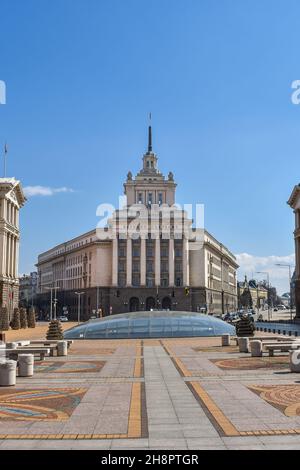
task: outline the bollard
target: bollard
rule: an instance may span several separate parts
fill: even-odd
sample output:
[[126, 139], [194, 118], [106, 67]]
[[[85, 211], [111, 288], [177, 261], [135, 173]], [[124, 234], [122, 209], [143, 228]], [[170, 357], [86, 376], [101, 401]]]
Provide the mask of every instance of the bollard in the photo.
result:
[[222, 346], [230, 346], [230, 335], [228, 334], [223, 334], [222, 337]]
[[240, 352], [246, 353], [249, 352], [249, 338], [247, 337], [241, 337], [238, 339], [239, 351]]
[[18, 376], [22, 377], [26, 377], [33, 376], [34, 366], [34, 355], [32, 354], [19, 354], [18, 357]]
[[0, 362], [0, 386], [14, 386], [16, 383], [16, 365], [17, 365], [16, 361], [12, 360], [6, 360]]
[[62, 341], [58, 341], [57, 346], [57, 355], [60, 356], [67, 356], [68, 352], [67, 351], [67, 341], [63, 341], [62, 339]]
[[291, 372], [300, 372], [300, 350], [296, 350], [294, 351], [290, 351], [289, 357], [290, 359], [290, 368]]
[[254, 357], [258, 357], [262, 356], [262, 342], [259, 340], [254, 340], [250, 341], [251, 356]]

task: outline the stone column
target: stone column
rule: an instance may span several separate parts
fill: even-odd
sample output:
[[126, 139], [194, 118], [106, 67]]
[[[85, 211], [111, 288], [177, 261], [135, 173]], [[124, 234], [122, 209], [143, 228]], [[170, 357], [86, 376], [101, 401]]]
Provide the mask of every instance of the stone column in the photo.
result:
[[1, 276], [6, 274], [6, 239], [5, 232], [2, 232], [0, 235], [0, 274]]
[[112, 241], [113, 246], [112, 251], [113, 251], [112, 256], [112, 284], [113, 286], [117, 286], [118, 284], [118, 240], [115, 235]]
[[16, 227], [19, 228], [19, 210], [17, 206], [16, 211]]
[[20, 239], [16, 238], [15, 243], [16, 243], [15, 258], [15, 277], [18, 278], [18, 274], [19, 260], [19, 240]]
[[300, 212], [298, 209], [295, 214], [296, 222], [295, 226], [296, 225], [294, 234], [295, 238], [295, 259], [296, 269], [295, 290], [295, 300], [296, 314], [297, 322], [299, 322], [300, 320]]
[[14, 271], [15, 259], [15, 236], [12, 236], [11, 241], [11, 258], [10, 262], [11, 266], [10, 270], [11, 272], [11, 276], [14, 277], [15, 275]]
[[128, 236], [126, 246], [126, 284], [128, 287], [132, 286], [132, 239]]
[[159, 237], [155, 239], [155, 286], [160, 286], [160, 239]]
[[172, 287], [174, 286], [174, 240], [175, 239], [171, 238], [169, 240], [169, 286]]
[[183, 285], [185, 286], [189, 286], [189, 254], [188, 245], [188, 241], [184, 236], [183, 240], [182, 253], [182, 257], [183, 277]]
[[7, 233], [7, 241], [8, 245], [7, 256], [7, 275], [9, 276], [11, 274], [10, 272], [11, 250], [11, 237], [10, 233]]
[[141, 286], [145, 286], [146, 284], [146, 242], [145, 238], [142, 237], [141, 239], [140, 256], [140, 276], [141, 276], [140, 280]]

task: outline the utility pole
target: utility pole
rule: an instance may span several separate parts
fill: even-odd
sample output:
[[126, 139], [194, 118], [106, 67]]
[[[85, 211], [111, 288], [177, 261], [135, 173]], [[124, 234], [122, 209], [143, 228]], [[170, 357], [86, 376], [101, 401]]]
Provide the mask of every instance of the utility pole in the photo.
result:
[[292, 295], [291, 278], [291, 267], [294, 267], [294, 265], [286, 264], [277, 263], [274, 265], [282, 267], [288, 267], [289, 273], [289, 282], [290, 300], [289, 304], [290, 310], [290, 321], [292, 321]]
[[83, 293], [85, 292], [75, 292], [75, 293], [78, 297], [78, 326], [80, 323], [80, 303], [81, 295], [85, 294]]

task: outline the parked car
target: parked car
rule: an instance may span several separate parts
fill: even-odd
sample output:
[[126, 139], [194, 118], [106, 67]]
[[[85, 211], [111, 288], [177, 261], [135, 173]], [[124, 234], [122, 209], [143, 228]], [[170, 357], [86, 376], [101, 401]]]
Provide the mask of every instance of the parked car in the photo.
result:
[[60, 320], [58, 321], [64, 322], [68, 322], [68, 320], [69, 322], [68, 317], [64, 316], [60, 316], [58, 319]]

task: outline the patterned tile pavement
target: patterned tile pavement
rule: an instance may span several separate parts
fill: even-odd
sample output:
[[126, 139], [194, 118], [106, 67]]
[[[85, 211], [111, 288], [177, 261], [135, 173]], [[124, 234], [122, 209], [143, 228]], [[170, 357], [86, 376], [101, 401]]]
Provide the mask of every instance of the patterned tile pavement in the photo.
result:
[[221, 347], [221, 338], [210, 338], [96, 341], [77, 341], [71, 346], [68, 357], [52, 357], [41, 363], [36, 363], [36, 372], [32, 378], [17, 378], [17, 387], [0, 389], [0, 450], [15, 448], [65, 448], [106, 448], [117, 449], [140, 448], [193, 449], [300, 448], [300, 376], [289, 372], [287, 354], [273, 357], [251, 358], [249, 354], [240, 354], [235, 346]]

